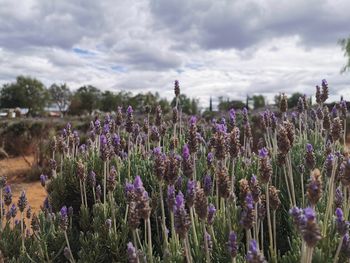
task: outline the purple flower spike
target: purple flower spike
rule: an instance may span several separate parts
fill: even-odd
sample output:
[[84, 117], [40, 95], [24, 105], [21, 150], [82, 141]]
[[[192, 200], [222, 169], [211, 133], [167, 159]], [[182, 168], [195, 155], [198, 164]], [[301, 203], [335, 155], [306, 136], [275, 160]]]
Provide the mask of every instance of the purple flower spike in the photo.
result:
[[160, 155], [161, 153], [161, 147], [157, 147], [153, 149], [153, 154], [156, 155]]
[[322, 79], [322, 86], [328, 86], [328, 83], [326, 79]]
[[234, 108], [230, 109], [229, 113], [230, 119], [231, 124], [234, 125], [236, 121], [236, 113], [234, 109], [232, 109]]
[[185, 144], [183, 148], [183, 153], [182, 155], [183, 159], [188, 160], [190, 156], [190, 151], [188, 145], [189, 144]]
[[214, 158], [214, 156], [213, 152], [209, 152], [207, 156], [207, 162], [208, 166], [211, 166], [213, 162]]
[[127, 249], [128, 261], [131, 262], [138, 262], [138, 258], [136, 249], [130, 241], [127, 245]]
[[343, 219], [343, 213], [342, 209], [338, 208], [337, 208], [335, 213], [337, 217], [337, 220], [342, 221]]
[[135, 189], [139, 189], [143, 188], [143, 183], [140, 176], [136, 176], [134, 181], [134, 185]]
[[304, 209], [304, 214], [306, 218], [308, 221], [312, 221], [315, 220], [316, 216], [315, 211], [310, 207], [308, 207]]
[[309, 153], [313, 151], [313, 147], [312, 144], [308, 143], [307, 142], [306, 149], [308, 153], [309, 151]]
[[176, 197], [175, 204], [177, 209], [181, 209], [182, 208], [185, 206], [184, 201], [184, 197], [181, 191], [179, 191], [178, 195]]
[[191, 116], [189, 123], [190, 121], [190, 125], [195, 125], [197, 121], [197, 120], [196, 116]]
[[214, 205], [213, 204], [209, 204], [208, 211], [208, 216], [207, 220], [209, 225], [212, 225], [213, 224], [216, 211], [216, 209]]
[[133, 113], [133, 109], [132, 106], [128, 106], [127, 111], [128, 114], [132, 114]]
[[268, 151], [264, 146], [263, 148], [259, 150], [259, 156], [262, 158], [264, 158], [268, 156]]
[[60, 214], [62, 218], [64, 218], [68, 217], [68, 211], [66, 206], [63, 206], [60, 211]]
[[101, 147], [107, 144], [107, 139], [105, 135], [101, 135], [100, 137], [100, 141]]

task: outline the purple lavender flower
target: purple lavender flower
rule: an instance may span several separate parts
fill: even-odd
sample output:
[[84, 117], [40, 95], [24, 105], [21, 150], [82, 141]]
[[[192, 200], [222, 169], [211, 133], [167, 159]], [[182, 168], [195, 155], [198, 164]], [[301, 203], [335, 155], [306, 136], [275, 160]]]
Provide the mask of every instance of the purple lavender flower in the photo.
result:
[[328, 83], [326, 79], [322, 79], [322, 86], [328, 86]]
[[211, 167], [213, 163], [214, 157], [214, 156], [213, 152], [209, 152], [207, 156], [207, 163], [208, 167]]
[[231, 126], [235, 126], [236, 124], [236, 113], [234, 109], [233, 108], [229, 110], [229, 114], [230, 122]]
[[8, 184], [6, 187], [5, 185], [4, 192], [4, 202], [6, 206], [9, 206], [12, 202], [12, 193], [11, 188]]
[[175, 208], [178, 209], [184, 208], [185, 204], [184, 201], [184, 197], [181, 191], [180, 190], [177, 196], [176, 195], [175, 204]]
[[66, 206], [63, 206], [60, 211], [60, 227], [64, 230], [66, 230], [68, 225], [68, 211]]
[[186, 200], [189, 207], [192, 207], [194, 202], [195, 197], [196, 181], [192, 180], [188, 180], [186, 194]]
[[88, 181], [89, 185], [93, 188], [95, 188], [96, 184], [96, 175], [94, 171], [91, 171], [88, 176]]
[[342, 208], [343, 200], [343, 194], [339, 186], [337, 189], [336, 187], [336, 190], [334, 200], [335, 204], [337, 208]]
[[214, 221], [216, 210], [215, 206], [213, 204], [209, 204], [208, 209], [208, 214], [207, 221], [209, 225], [212, 225]]
[[188, 160], [190, 156], [190, 151], [188, 145], [189, 144], [185, 144], [183, 148], [183, 152], [182, 155], [183, 159]]
[[349, 228], [349, 222], [345, 220], [343, 216], [343, 212], [341, 208], [337, 208], [335, 212], [336, 216], [336, 226], [337, 232], [341, 235], [339, 236], [343, 236], [348, 232]]
[[231, 258], [235, 258], [237, 255], [238, 250], [237, 237], [236, 233], [233, 231], [232, 230], [229, 234], [228, 243], [228, 249], [231, 256]]
[[28, 203], [27, 198], [25, 192], [26, 191], [22, 191], [17, 204], [20, 211], [21, 212], [23, 212], [25, 209]]
[[206, 196], [209, 196], [211, 193], [213, 184], [211, 176], [208, 173], [203, 179], [203, 189]]
[[313, 152], [313, 148], [312, 144], [308, 143], [307, 142], [306, 148], [307, 152], [310, 152], [308, 153]]
[[267, 262], [264, 257], [259, 251], [257, 247], [257, 243], [255, 240], [251, 240], [250, 243], [249, 248], [246, 259], [248, 263], [263, 263]]
[[14, 218], [15, 218], [17, 214], [17, 208], [15, 204], [12, 204], [11, 208], [10, 208], [9, 213], [13, 219]]
[[169, 185], [167, 191], [167, 203], [170, 211], [173, 212], [174, 208], [176, 195], [175, 192], [175, 187], [173, 185]]
[[136, 263], [138, 262], [138, 258], [136, 249], [130, 241], [127, 245], [127, 249], [128, 261], [130, 263]]
[[263, 148], [259, 150], [259, 156], [260, 158], [264, 158], [267, 157], [269, 152], [268, 151], [264, 146]]
[[189, 121], [190, 125], [196, 125], [197, 120], [196, 116], [191, 116]]

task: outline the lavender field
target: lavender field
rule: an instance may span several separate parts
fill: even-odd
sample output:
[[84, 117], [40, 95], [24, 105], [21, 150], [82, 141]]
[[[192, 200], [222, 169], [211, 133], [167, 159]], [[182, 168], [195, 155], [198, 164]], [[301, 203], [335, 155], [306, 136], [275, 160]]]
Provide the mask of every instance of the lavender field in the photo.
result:
[[316, 87], [316, 103], [311, 106], [308, 96], [300, 97], [295, 111], [288, 110], [287, 96], [281, 95], [279, 109], [275, 112], [267, 110], [258, 113], [259, 127], [251, 125], [252, 114], [245, 108], [224, 113], [221, 118], [208, 122], [198, 116], [188, 116], [181, 113], [180, 89], [179, 82], [175, 80], [174, 93], [176, 104], [169, 116], [163, 114], [160, 106], [154, 108], [146, 107], [143, 121], [136, 122], [132, 106], [125, 108], [118, 107], [115, 115], [107, 115], [92, 119], [87, 133], [81, 133], [68, 123], [64, 129], [50, 139], [49, 173], [40, 175], [41, 183], [48, 193], [40, 212], [32, 212], [24, 190], [16, 203], [12, 202], [11, 186], [6, 183], [6, 177], [0, 177], [1, 227], [0, 248], [4, 262], [251, 262], [347, 262], [350, 258], [349, 215], [350, 205], [350, 157], [346, 147], [346, 120], [348, 109], [346, 101], [342, 100], [329, 109], [326, 103], [330, 92], [327, 81], [323, 79], [321, 85]]

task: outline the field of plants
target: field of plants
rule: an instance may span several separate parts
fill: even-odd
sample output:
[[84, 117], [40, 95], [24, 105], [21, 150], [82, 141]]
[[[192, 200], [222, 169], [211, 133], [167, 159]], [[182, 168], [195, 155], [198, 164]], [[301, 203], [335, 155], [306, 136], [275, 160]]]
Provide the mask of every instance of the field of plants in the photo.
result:
[[69, 122], [62, 131], [51, 138], [47, 173], [40, 176], [41, 183], [48, 193], [39, 213], [32, 212], [24, 190], [14, 204], [11, 188], [4, 177], [0, 177], [0, 261], [9, 262], [125, 262], [135, 263], [180, 262], [250, 262], [282, 262], [286, 263], [301, 262], [350, 262], [349, 212], [350, 208], [350, 157], [346, 149], [346, 127], [347, 103], [343, 100], [330, 109], [326, 105], [329, 90], [327, 81], [323, 79], [321, 85], [316, 87], [316, 103], [312, 105], [306, 96], [300, 97], [295, 112], [288, 109], [287, 97], [282, 93], [278, 112], [264, 111], [259, 114], [258, 127], [252, 124], [252, 114], [245, 108], [239, 111], [231, 110], [221, 117], [208, 122], [199, 117], [182, 115], [179, 101], [180, 91], [179, 82], [175, 81], [174, 93], [176, 100], [171, 116], [163, 116], [161, 106], [153, 108], [146, 106], [143, 120], [138, 121], [131, 106], [126, 109], [118, 107], [115, 115], [100, 116], [91, 120], [88, 132], [78, 132]]

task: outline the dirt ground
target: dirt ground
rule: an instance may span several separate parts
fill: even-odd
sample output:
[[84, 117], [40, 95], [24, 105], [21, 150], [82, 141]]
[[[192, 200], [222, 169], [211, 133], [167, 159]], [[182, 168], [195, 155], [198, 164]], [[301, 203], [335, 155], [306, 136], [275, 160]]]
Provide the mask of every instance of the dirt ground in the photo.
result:
[[39, 211], [42, 204], [46, 196], [46, 191], [41, 185], [39, 180], [34, 182], [25, 182], [23, 174], [31, 169], [31, 165], [34, 161], [34, 156], [26, 156], [24, 157], [19, 157], [0, 160], [0, 176], [6, 176], [8, 184], [10, 184], [13, 195], [13, 201], [16, 205], [19, 196], [22, 190], [25, 190], [29, 205], [30, 205], [33, 211]]

